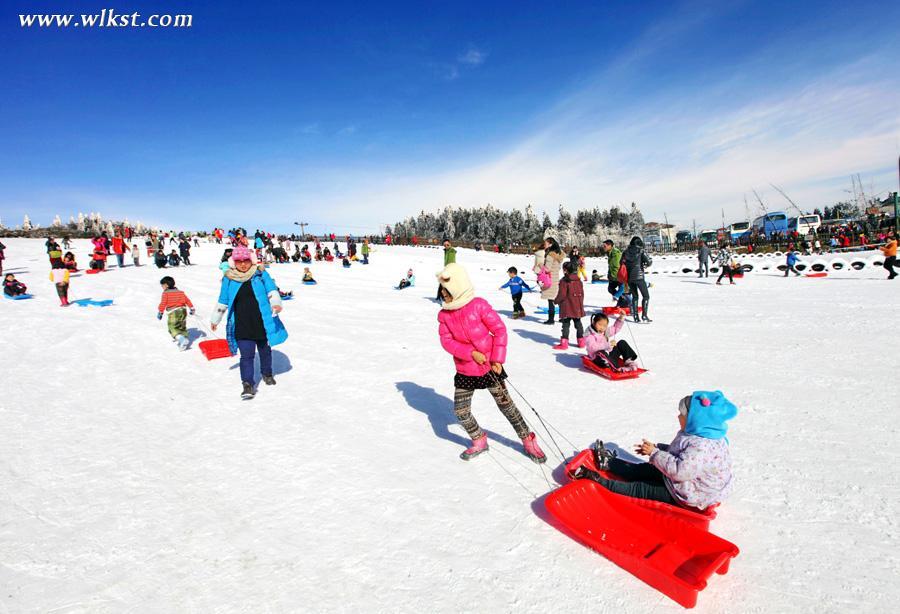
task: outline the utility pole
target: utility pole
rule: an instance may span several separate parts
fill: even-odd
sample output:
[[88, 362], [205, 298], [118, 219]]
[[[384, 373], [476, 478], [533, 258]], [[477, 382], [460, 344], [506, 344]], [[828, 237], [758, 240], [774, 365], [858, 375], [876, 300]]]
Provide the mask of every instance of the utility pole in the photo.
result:
[[294, 222], [294, 224], [300, 226], [301, 232], [301, 236], [306, 237], [305, 228], [307, 226], [311, 224], [304, 222], [302, 223], [298, 222]]
[[665, 223], [664, 234], [664, 243], [667, 249], [671, 249], [671, 239], [669, 233], [669, 225], [666, 213], [664, 211], [664, 219]]

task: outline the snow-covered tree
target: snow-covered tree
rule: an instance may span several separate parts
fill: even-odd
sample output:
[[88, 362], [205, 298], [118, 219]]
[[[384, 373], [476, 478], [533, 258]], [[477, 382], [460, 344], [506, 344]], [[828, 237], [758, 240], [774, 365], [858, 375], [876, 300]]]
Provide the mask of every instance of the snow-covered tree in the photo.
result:
[[62, 226], [62, 223], [59, 215], [56, 215], [52, 223], [53, 228], [58, 228]]
[[22, 225], [22, 229], [26, 231], [32, 230], [33, 227], [30, 220], [28, 215], [26, 214], [24, 217], [23, 223]]

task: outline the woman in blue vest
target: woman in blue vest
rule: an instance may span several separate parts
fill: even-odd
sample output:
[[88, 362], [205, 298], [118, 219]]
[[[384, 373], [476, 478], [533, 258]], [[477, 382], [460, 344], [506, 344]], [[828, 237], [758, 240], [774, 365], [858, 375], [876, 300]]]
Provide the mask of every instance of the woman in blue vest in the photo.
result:
[[275, 282], [263, 267], [254, 263], [252, 251], [245, 247], [236, 247], [232, 253], [232, 267], [225, 271], [217, 305], [212, 318], [211, 326], [214, 331], [227, 311], [226, 337], [232, 353], [240, 352], [240, 371], [242, 383], [242, 399], [252, 399], [255, 395], [254, 363], [256, 351], [259, 350], [262, 379], [268, 386], [276, 384], [272, 371], [272, 355], [271, 346], [284, 342], [288, 335], [278, 316], [282, 309], [280, 296]]

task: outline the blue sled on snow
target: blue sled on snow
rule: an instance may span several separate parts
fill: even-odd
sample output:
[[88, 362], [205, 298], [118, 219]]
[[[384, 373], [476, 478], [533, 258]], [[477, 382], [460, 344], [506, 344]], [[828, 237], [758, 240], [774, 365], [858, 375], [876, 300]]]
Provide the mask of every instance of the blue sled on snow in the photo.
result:
[[[538, 307], [535, 313], [549, 315], [549, 309], [546, 307]], [[558, 306], [554, 306], [554, 314], [558, 313], [560, 311], [559, 310]]]
[[7, 299], [12, 300], [25, 300], [33, 298], [33, 295], [29, 294], [22, 294], [14, 296], [10, 296], [4, 293], [4, 297]]
[[317, 281], [313, 280], [314, 281], [303, 281], [302, 283], [305, 285], [317, 285]]
[[287, 296], [281, 297], [281, 300], [284, 301], [288, 301], [293, 300], [294, 297], [291, 295], [292, 296]]
[[113, 299], [96, 300], [89, 298], [84, 298], [86, 299], [81, 299], [70, 301], [70, 304], [76, 304], [81, 307], [95, 306], [100, 307], [105, 307], [113, 305]]

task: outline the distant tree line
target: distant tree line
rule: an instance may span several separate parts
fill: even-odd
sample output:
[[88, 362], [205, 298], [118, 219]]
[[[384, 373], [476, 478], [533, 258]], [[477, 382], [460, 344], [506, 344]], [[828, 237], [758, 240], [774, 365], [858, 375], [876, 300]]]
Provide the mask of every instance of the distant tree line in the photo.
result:
[[497, 209], [489, 205], [478, 208], [447, 207], [434, 213], [422, 211], [418, 216], [408, 218], [391, 226], [385, 227], [385, 234], [390, 234], [399, 239], [441, 240], [445, 238], [460, 242], [507, 245], [533, 245], [549, 235], [555, 237], [561, 245], [596, 249], [605, 239], [612, 239], [618, 245], [626, 244], [631, 237], [643, 235], [644, 218], [634, 202], [626, 212], [615, 205], [605, 210], [597, 207], [577, 211], [573, 216], [563, 205], [559, 206], [557, 219], [555, 224], [545, 212], [539, 219], [530, 204], [522, 210], [516, 209], [506, 211]]

